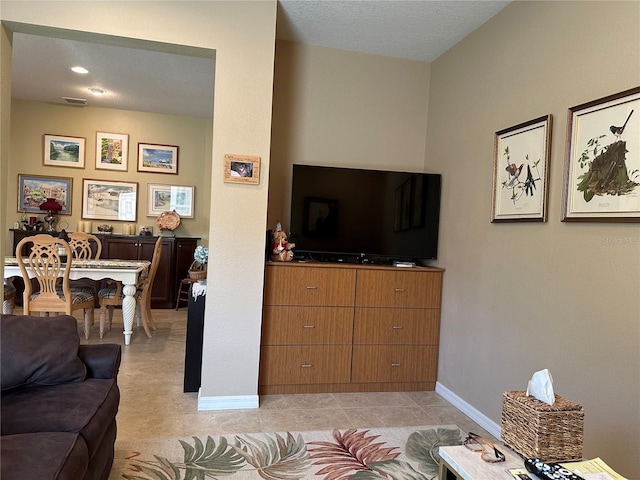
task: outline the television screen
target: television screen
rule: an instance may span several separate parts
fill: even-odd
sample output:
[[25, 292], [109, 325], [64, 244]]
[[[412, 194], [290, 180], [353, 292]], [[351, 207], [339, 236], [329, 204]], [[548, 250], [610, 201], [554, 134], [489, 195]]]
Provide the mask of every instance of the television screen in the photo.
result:
[[291, 214], [291, 241], [296, 243], [296, 259], [306, 256], [320, 260], [388, 263], [392, 260], [411, 261], [422, 259], [435, 259], [437, 254], [441, 176], [437, 174], [430, 174], [316, 166], [293, 165], [293, 174]]

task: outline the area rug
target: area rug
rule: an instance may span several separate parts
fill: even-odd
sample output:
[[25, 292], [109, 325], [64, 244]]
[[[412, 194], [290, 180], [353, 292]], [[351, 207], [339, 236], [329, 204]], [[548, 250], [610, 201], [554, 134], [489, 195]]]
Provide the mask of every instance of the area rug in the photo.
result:
[[325, 480], [363, 480], [384, 479], [407, 480], [430, 480], [438, 477], [439, 446], [460, 445], [465, 434], [455, 425], [352, 429], [344, 429], [329, 431], [312, 431], [217, 435], [170, 439], [157, 439], [137, 441], [117, 441], [116, 457], [110, 479], [145, 480], [198, 480], [228, 478], [235, 480], [253, 479], [280, 480], [312, 479]]

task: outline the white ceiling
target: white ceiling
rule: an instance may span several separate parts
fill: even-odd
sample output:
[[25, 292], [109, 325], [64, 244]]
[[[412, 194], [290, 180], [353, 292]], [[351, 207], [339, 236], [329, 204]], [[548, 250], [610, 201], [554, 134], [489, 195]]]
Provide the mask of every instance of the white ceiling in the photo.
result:
[[[99, 43], [15, 33], [13, 41], [12, 80], [12, 98], [67, 104], [61, 97], [86, 99], [90, 106], [210, 118], [213, 110], [215, 55], [213, 51], [181, 52], [174, 47], [146, 42], [143, 49], [113, 44], [112, 40]], [[445, 0], [278, 0], [277, 39], [351, 51], [431, 62], [505, 7], [510, 1], [479, 0], [475, 1]], [[91, 72], [83, 76], [70, 72], [69, 67], [80, 64]], [[107, 93], [99, 98], [91, 95], [90, 87], [103, 88]]]

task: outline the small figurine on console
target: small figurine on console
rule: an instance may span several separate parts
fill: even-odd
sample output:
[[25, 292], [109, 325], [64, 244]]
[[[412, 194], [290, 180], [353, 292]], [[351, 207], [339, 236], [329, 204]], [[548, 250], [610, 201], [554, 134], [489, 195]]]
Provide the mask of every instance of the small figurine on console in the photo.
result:
[[276, 228], [272, 235], [272, 253], [271, 257], [272, 261], [282, 261], [284, 262], [293, 260], [293, 253], [292, 249], [296, 246], [294, 243], [288, 243], [287, 239], [287, 235], [282, 229], [281, 223], [277, 221]]

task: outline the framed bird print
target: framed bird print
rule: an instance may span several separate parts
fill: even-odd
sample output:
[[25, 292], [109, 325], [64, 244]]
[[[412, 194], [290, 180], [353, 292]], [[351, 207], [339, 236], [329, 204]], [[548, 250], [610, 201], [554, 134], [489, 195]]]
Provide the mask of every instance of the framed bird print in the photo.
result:
[[640, 222], [640, 86], [629, 90], [570, 108], [568, 112], [564, 186], [563, 221], [636, 222]]
[[546, 222], [547, 214], [548, 186], [552, 116], [549, 114], [496, 132], [494, 140], [494, 157], [492, 222]]

